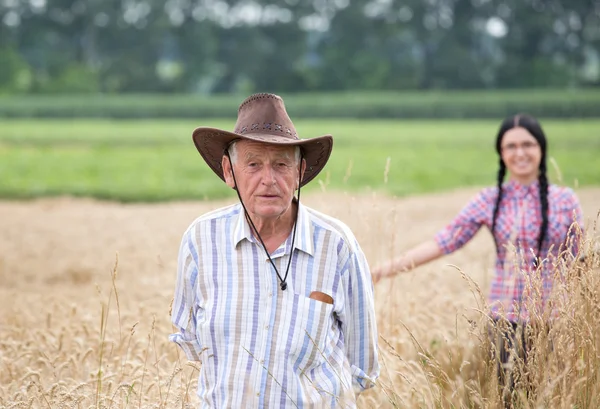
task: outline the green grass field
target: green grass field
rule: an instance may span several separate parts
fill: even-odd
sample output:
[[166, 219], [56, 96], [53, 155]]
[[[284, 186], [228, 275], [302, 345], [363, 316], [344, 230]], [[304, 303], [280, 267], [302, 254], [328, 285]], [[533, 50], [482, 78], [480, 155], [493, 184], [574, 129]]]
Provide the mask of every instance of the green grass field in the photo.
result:
[[[235, 122], [228, 120], [211, 120], [200, 123], [194, 121], [24, 120], [0, 120], [0, 198], [28, 198], [52, 195], [87, 196], [125, 201], [151, 201], [181, 199], [211, 199], [233, 196], [232, 191], [224, 186], [204, 163], [191, 142], [191, 132], [196, 126], [203, 125], [232, 129]], [[493, 145], [499, 121], [418, 121], [298, 120], [296, 126], [303, 139], [328, 133], [334, 135], [334, 150], [328, 165], [318, 179], [307, 186], [306, 190], [320, 189], [354, 191], [375, 190], [398, 196], [449, 189], [465, 186], [482, 186], [494, 183], [498, 160]], [[574, 187], [581, 185], [600, 185], [600, 120], [547, 121], [543, 125], [549, 140], [549, 155], [557, 163], [559, 171], [549, 163], [552, 182]]]

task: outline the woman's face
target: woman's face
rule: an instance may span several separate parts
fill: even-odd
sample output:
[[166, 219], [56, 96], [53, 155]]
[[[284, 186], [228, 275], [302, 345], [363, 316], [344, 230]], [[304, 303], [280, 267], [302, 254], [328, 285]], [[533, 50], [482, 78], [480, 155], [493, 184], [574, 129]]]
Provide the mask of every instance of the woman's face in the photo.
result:
[[524, 184], [529, 184], [538, 178], [540, 164], [542, 153], [540, 145], [534, 137], [530, 134], [528, 130], [522, 127], [516, 127], [507, 131], [503, 136], [501, 142], [501, 157], [509, 171], [510, 177]]

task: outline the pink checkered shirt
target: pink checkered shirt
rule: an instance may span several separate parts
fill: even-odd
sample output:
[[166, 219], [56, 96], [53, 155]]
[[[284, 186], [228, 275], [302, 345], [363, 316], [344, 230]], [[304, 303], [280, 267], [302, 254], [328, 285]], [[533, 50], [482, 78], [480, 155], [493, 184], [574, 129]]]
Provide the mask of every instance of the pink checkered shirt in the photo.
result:
[[[529, 297], [531, 287], [526, 284], [531, 278], [534, 271], [534, 256], [538, 249], [538, 240], [541, 223], [541, 210], [538, 181], [526, 187], [512, 180], [503, 185], [503, 194], [497, 218], [494, 235], [498, 246], [498, 251], [489, 299], [492, 316], [497, 317], [501, 315], [513, 321], [527, 320], [529, 314], [525, 305], [533, 305], [526, 301]], [[573, 225], [574, 221], [583, 229], [583, 213], [577, 197], [571, 188], [549, 185], [548, 202], [549, 209], [547, 234], [541, 249], [541, 256], [545, 261], [540, 270], [543, 289], [541, 296], [541, 308], [543, 308], [551, 294], [554, 272], [551, 267], [559, 254], [567, 249], [573, 255], [578, 255], [580, 236]], [[495, 186], [484, 189], [465, 206], [450, 224], [436, 234], [435, 239], [444, 254], [451, 253], [466, 244], [483, 225], [491, 229], [493, 212], [498, 190]]]

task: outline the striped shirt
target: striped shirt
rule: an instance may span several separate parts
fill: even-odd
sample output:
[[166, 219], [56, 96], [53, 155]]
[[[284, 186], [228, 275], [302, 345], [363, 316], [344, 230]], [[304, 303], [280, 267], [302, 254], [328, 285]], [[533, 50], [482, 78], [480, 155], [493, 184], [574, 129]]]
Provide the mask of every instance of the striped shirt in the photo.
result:
[[[561, 252], [568, 250], [571, 255], [578, 255], [580, 236], [572, 224], [576, 222], [583, 229], [583, 213], [575, 193], [569, 188], [550, 185], [548, 195], [548, 229], [539, 256], [544, 259], [539, 277], [534, 275], [535, 256], [538, 250], [538, 240], [542, 218], [538, 181], [526, 186], [511, 180], [503, 185], [503, 193], [498, 213], [494, 235], [498, 247], [494, 273], [489, 298], [491, 312], [494, 317], [501, 315], [513, 321], [528, 319], [527, 300], [531, 298], [531, 287], [526, 284], [533, 278], [540, 281], [543, 289], [540, 299], [543, 309], [551, 295], [554, 274], [553, 263]], [[482, 190], [465, 206], [451, 223], [436, 234], [435, 239], [444, 254], [451, 253], [466, 244], [483, 224], [491, 230], [494, 207], [499, 190], [494, 186]]]
[[[198, 393], [202, 407], [234, 408], [247, 407], [319, 407], [355, 407], [355, 394], [371, 387], [379, 374], [377, 354], [377, 338], [372, 281], [365, 257], [357, 241], [348, 227], [339, 221], [299, 204], [296, 237], [292, 253], [290, 236], [271, 256], [280, 273], [284, 274], [291, 253], [292, 259], [285, 292], [280, 289], [279, 280], [260, 243], [252, 234], [240, 203], [208, 213], [194, 221], [183, 236], [178, 259], [178, 275], [172, 309], [172, 321], [178, 331], [169, 339], [179, 345], [190, 360], [202, 362], [198, 383]], [[335, 302], [329, 304], [309, 298], [311, 291], [319, 291], [331, 296]]]

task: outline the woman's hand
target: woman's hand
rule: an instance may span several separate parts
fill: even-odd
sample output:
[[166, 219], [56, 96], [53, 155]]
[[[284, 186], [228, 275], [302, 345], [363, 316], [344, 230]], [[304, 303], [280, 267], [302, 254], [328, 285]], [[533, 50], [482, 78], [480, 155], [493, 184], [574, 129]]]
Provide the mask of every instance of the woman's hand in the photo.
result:
[[394, 271], [394, 260], [386, 263], [373, 269], [372, 274], [373, 283], [375, 284], [381, 280], [381, 279], [391, 277], [395, 275], [397, 271]]
[[373, 283], [378, 283], [381, 279], [391, 277], [400, 272], [407, 272], [418, 266], [438, 258], [443, 255], [442, 251], [434, 240], [428, 240], [407, 251], [405, 255], [394, 259], [380, 266], [374, 268], [371, 272]]

